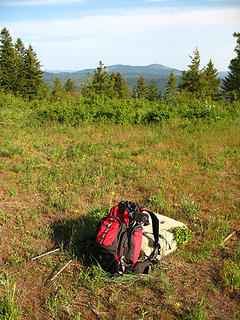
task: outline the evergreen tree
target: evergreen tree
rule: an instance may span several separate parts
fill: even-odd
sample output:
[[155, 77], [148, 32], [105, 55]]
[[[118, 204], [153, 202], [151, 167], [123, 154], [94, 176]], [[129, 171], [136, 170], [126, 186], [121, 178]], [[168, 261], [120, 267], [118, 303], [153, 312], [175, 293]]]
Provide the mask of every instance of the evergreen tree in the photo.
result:
[[66, 95], [66, 91], [59, 77], [57, 75], [54, 81], [54, 84], [52, 92], [52, 95], [54, 99], [58, 100], [62, 99]]
[[133, 97], [136, 99], [142, 98], [146, 98], [147, 96], [147, 85], [145, 84], [145, 80], [143, 76], [141, 75], [138, 80], [137, 82], [137, 86], [134, 88]]
[[38, 98], [44, 100], [49, 100], [51, 97], [51, 92], [49, 87], [43, 80], [39, 86], [38, 93]]
[[126, 81], [121, 75], [119, 71], [115, 76], [114, 83], [114, 89], [116, 93], [117, 98], [122, 99], [126, 99], [130, 97], [130, 91], [126, 83]]
[[189, 70], [183, 72], [180, 80], [180, 84], [179, 88], [182, 90], [186, 90], [193, 94], [194, 97], [200, 98], [202, 93], [202, 85], [203, 87], [202, 80], [202, 75], [200, 69], [200, 56], [198, 48], [195, 48], [194, 52], [193, 50], [193, 56], [189, 56], [191, 59], [191, 63], [189, 66], [188, 64]]
[[116, 89], [115, 91], [115, 78], [116, 76], [114, 72], [110, 73], [112, 74], [107, 74], [106, 80], [106, 84], [104, 90], [104, 94], [111, 98], [116, 98], [118, 97], [118, 93]]
[[16, 75], [16, 82], [15, 93], [23, 94], [24, 93], [25, 79], [25, 64], [24, 66], [25, 49], [22, 40], [19, 38], [18, 38], [15, 44], [15, 57]]
[[67, 93], [73, 94], [76, 93], [76, 88], [75, 81], [72, 81], [69, 77], [68, 79], [64, 85], [64, 87]]
[[89, 71], [88, 74], [87, 82], [82, 84], [82, 89], [81, 91], [82, 95], [86, 97], [92, 94], [93, 93], [92, 82], [92, 76], [91, 78]]
[[204, 69], [202, 73], [202, 82], [203, 86], [202, 91], [202, 95], [205, 95], [206, 98], [210, 98], [212, 101], [217, 100], [219, 99], [221, 94], [220, 91], [219, 84], [220, 86], [221, 79], [217, 78], [218, 73], [214, 66], [213, 61], [212, 63], [211, 58], [209, 62], [207, 65]]
[[25, 80], [24, 95], [30, 98], [30, 99], [37, 96], [41, 91], [43, 81], [42, 76], [43, 73], [40, 68], [40, 63], [37, 58], [37, 56], [31, 45], [30, 44], [28, 48], [25, 52], [24, 66], [25, 70]]
[[0, 71], [1, 69], [0, 87], [7, 91], [16, 91], [16, 74], [15, 55], [15, 51], [9, 31], [5, 28], [3, 28], [0, 35]]
[[94, 89], [95, 92], [100, 94], [101, 93], [103, 92], [106, 86], [107, 80], [107, 76], [108, 76], [106, 71], [105, 70], [106, 68], [102, 62], [101, 60], [97, 69], [98, 70], [94, 70], [94, 77], [92, 78], [92, 82]]
[[236, 47], [234, 51], [236, 52], [237, 56], [233, 59], [230, 62], [229, 67], [230, 71], [227, 76], [223, 81], [223, 86], [224, 92], [229, 99], [234, 100], [240, 99], [240, 33], [234, 33], [233, 36], [237, 38], [237, 43]]
[[168, 99], [172, 99], [176, 96], [177, 90], [176, 77], [174, 71], [171, 71], [171, 72], [168, 79], [165, 90], [165, 98]]
[[93, 93], [96, 94], [103, 94], [111, 98], [115, 96], [116, 94], [115, 90], [114, 89], [115, 81], [115, 77], [114, 73], [110, 75], [105, 71], [106, 68], [102, 62], [100, 60], [98, 69], [94, 71], [94, 75], [91, 77], [89, 73], [87, 83], [84, 84], [82, 88], [82, 93], [84, 96], [88, 96], [88, 95]]
[[[113, 76], [112, 79], [107, 73], [105, 70], [106, 68], [102, 62], [100, 60], [99, 65], [99, 66], [96, 71], [94, 69], [94, 75], [92, 79], [92, 83], [93, 91], [98, 94], [104, 94], [108, 96], [111, 95], [113, 86], [114, 86], [113, 80]], [[111, 90], [111, 94], [110, 92]]]
[[147, 88], [147, 98], [149, 101], [153, 101], [157, 100], [161, 98], [161, 95], [159, 90], [156, 84], [156, 82], [153, 78]]

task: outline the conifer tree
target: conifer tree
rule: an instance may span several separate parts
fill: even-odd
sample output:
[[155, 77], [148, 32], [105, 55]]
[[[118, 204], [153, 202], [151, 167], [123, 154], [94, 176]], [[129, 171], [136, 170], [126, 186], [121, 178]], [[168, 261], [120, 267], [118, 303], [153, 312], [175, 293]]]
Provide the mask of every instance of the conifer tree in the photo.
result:
[[171, 72], [168, 79], [165, 90], [165, 99], [172, 99], [176, 96], [177, 90], [176, 77], [174, 71], [171, 71]]
[[88, 78], [87, 83], [84, 84], [82, 88], [82, 93], [85, 97], [86, 96], [93, 93], [96, 94], [102, 94], [107, 96], [111, 98], [115, 96], [116, 94], [114, 87], [115, 81], [115, 77], [114, 73], [110, 75], [106, 72], [106, 68], [102, 62], [100, 60], [98, 69], [94, 71], [94, 75], [92, 76], [88, 75]]
[[230, 71], [225, 79], [224, 78], [223, 85], [224, 92], [226, 96], [226, 97], [232, 100], [239, 100], [240, 98], [240, 33], [234, 33], [233, 36], [237, 39], [237, 43], [236, 47], [234, 51], [236, 52], [237, 56], [230, 61], [229, 67]]
[[202, 74], [202, 86], [203, 84], [202, 91], [202, 96], [206, 96], [204, 97], [209, 98], [213, 101], [219, 99], [221, 94], [220, 91], [219, 84], [220, 86], [221, 79], [217, 78], [218, 72], [217, 73], [217, 69], [214, 68], [214, 65], [211, 59], [210, 60], [206, 67], [203, 69]]
[[197, 46], [193, 52], [193, 56], [189, 56], [191, 59], [191, 63], [189, 66], [188, 64], [189, 70], [183, 72], [180, 80], [180, 84], [179, 88], [182, 90], [186, 90], [194, 95], [195, 97], [200, 98], [202, 93], [202, 75], [200, 69], [200, 55]]
[[43, 73], [40, 68], [40, 63], [37, 58], [37, 56], [31, 45], [30, 44], [28, 48], [25, 52], [24, 66], [25, 72], [24, 71], [25, 77], [25, 82], [24, 95], [30, 98], [30, 99], [36, 96], [41, 93], [42, 83], [43, 82], [42, 75]]
[[156, 84], [156, 82], [153, 78], [147, 88], [147, 99], [150, 101], [154, 101], [160, 99], [161, 95], [159, 90]]
[[0, 82], [0, 87], [7, 91], [16, 91], [16, 74], [15, 55], [15, 51], [11, 36], [9, 32], [6, 28], [3, 28], [0, 35], [0, 68], [1, 72], [0, 77], [1, 75]]
[[16, 82], [15, 93], [22, 94], [24, 93], [25, 79], [25, 64], [24, 66], [25, 50], [24, 45], [21, 39], [19, 38], [18, 38], [15, 44], [15, 56], [16, 76]]
[[103, 88], [104, 88], [105, 82], [106, 84], [107, 72], [105, 70], [106, 68], [102, 62], [103, 61], [99, 61], [99, 65], [96, 71], [95, 69], [94, 72], [93, 83], [96, 93], [101, 93]]
[[87, 82], [86, 82], [82, 84], [82, 88], [81, 92], [84, 97], [86, 97], [92, 94], [93, 93], [92, 82], [92, 76], [91, 78], [89, 71], [88, 74]]
[[57, 75], [54, 81], [54, 84], [52, 92], [52, 95], [55, 100], [59, 100], [63, 98], [66, 94], [66, 91], [59, 77]]
[[64, 87], [67, 93], [73, 94], [76, 93], [76, 88], [75, 81], [72, 81], [69, 77], [68, 79], [64, 85]]
[[120, 99], [126, 99], [130, 97], [130, 91], [126, 83], [126, 81], [119, 72], [115, 75], [114, 84], [114, 89], [116, 92], [116, 97]]
[[107, 96], [111, 98], [115, 98], [118, 97], [118, 93], [115, 89], [115, 78], [116, 76], [114, 72], [110, 73], [112, 74], [107, 74], [106, 78], [106, 82], [105, 87], [103, 93]]
[[51, 91], [48, 85], [47, 85], [43, 80], [39, 86], [38, 97], [38, 99], [46, 100], [49, 100], [51, 97]]
[[92, 83], [93, 91], [98, 94], [103, 94], [108, 95], [114, 84], [112, 80], [114, 79], [110, 77], [105, 70], [106, 68], [102, 62], [101, 60], [97, 69], [98, 70], [94, 70], [94, 75], [92, 79]]
[[146, 85], [144, 77], [141, 75], [138, 80], [137, 82], [137, 86], [134, 89], [133, 96], [135, 99], [146, 98], [147, 96], [147, 85]]

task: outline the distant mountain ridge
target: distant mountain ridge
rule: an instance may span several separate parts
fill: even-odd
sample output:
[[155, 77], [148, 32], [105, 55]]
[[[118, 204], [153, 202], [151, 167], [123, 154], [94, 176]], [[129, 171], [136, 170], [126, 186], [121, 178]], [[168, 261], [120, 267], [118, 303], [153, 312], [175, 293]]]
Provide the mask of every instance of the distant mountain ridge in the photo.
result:
[[[144, 73], [151, 74], [155, 74], [160, 75], [165, 74], [169, 74], [172, 70], [177, 74], [181, 73], [183, 71], [177, 70], [179, 69], [172, 68], [159, 64], [151, 64], [147, 66], [133, 66], [129, 65], [115, 64], [117, 65], [106, 66], [106, 69], [105, 69], [108, 73], [115, 72], [115, 73], [120, 72], [121, 74], [128, 73], [134, 74], [137, 73], [146, 74]], [[74, 74], [78, 73], [80, 74], [84, 74], [89, 72], [90, 74], [94, 72], [97, 68], [88, 68], [90, 69], [85, 69], [76, 71], [72, 70], [45, 70], [44, 73], [52, 73], [56, 74], [63, 73], [69, 73]]]
[[[163, 65], [159, 64], [153, 64], [146, 66], [133, 66], [129, 65], [115, 64], [117, 65], [106, 66], [105, 70], [108, 73], [115, 73], [120, 72], [122, 76], [126, 79], [127, 84], [131, 90], [135, 87], [140, 76], [143, 75], [148, 85], [153, 78], [156, 82], [158, 87], [162, 90], [164, 89], [168, 78], [171, 71], [173, 71], [178, 79], [181, 75], [182, 71], [174, 68], [167, 67]], [[75, 81], [79, 90], [81, 89], [81, 85], [87, 80], [88, 74], [92, 75], [97, 68], [87, 69], [76, 71], [72, 71], [70, 72], [66, 70], [57, 70], [51, 71], [49, 70], [44, 72], [43, 77], [44, 81], [51, 87], [53, 87], [53, 83], [57, 75], [64, 84], [69, 77], [74, 81]]]
[[[159, 64], [152, 64], [145, 66], [133, 66], [129, 65], [115, 64], [117, 65], [106, 66], [105, 69], [107, 73], [115, 73], [120, 72], [122, 76], [126, 79], [127, 84], [131, 90], [135, 87], [140, 76], [144, 76], [146, 82], [148, 85], [153, 78], [156, 82], [157, 86], [163, 91], [166, 85], [170, 73], [172, 70], [175, 74], [178, 83], [179, 82], [182, 71], [178, 69], [169, 67]], [[44, 71], [43, 78], [46, 83], [51, 87], [53, 87], [53, 83], [57, 75], [64, 84], [69, 78], [77, 83], [77, 87], [80, 91], [81, 85], [87, 80], [88, 74], [92, 75], [97, 68], [93, 68], [91, 69], [86, 69], [77, 71], [61, 70], [48, 70]], [[227, 73], [228, 72], [224, 71], [219, 73], [219, 77], [224, 79]]]

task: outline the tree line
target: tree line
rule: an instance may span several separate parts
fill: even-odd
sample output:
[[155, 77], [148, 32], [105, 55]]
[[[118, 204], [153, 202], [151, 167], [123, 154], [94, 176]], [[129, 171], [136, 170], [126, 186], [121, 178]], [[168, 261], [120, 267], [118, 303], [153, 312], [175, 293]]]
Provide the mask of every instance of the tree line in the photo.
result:
[[[177, 85], [176, 77], [173, 71], [170, 73], [164, 93], [159, 90], [153, 78], [148, 86], [143, 76], [139, 77], [137, 84], [132, 93], [128, 87], [125, 80], [119, 72], [110, 74], [106, 72], [105, 67], [101, 61], [91, 77], [89, 73], [87, 81], [82, 86], [81, 95], [85, 96], [98, 95], [104, 95], [110, 98], [123, 99], [145, 99], [150, 101], [161, 100], [174, 100], [180, 97], [185, 99], [192, 98], [216, 101], [222, 99], [233, 101], [240, 99], [240, 33], [234, 33], [233, 36], [237, 38], [237, 44], [235, 49], [236, 57], [231, 60], [229, 66], [229, 72], [227, 76], [223, 81], [223, 86], [220, 87], [221, 80], [218, 77], [218, 72], [210, 58], [209, 64], [200, 70], [200, 54], [198, 48], [195, 48], [191, 57], [190, 55], [191, 62], [188, 66], [188, 70], [182, 72], [179, 85]], [[59, 77], [56, 77], [52, 90], [47, 86], [43, 80], [43, 72], [36, 53], [30, 44], [27, 49], [19, 37], [14, 44], [8, 29], [3, 28], [0, 35], [0, 89], [5, 92], [11, 92], [15, 95], [30, 99], [37, 98], [45, 98], [54, 100], [58, 100], [66, 98], [77, 98], [79, 94], [77, 91], [75, 82], [69, 78], [63, 85]]]

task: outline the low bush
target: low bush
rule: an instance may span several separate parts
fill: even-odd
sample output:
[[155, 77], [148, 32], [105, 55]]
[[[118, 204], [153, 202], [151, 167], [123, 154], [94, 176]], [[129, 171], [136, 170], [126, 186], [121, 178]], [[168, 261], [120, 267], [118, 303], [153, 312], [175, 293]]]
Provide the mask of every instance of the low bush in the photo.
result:
[[93, 94], [87, 97], [80, 95], [76, 100], [66, 99], [54, 101], [46, 100], [40, 100], [26, 101], [21, 98], [18, 98], [12, 95], [0, 92], [0, 121], [12, 121], [33, 123], [35, 121], [42, 122], [51, 121], [73, 125], [77, 125], [85, 121], [92, 122], [104, 122], [109, 121], [118, 124], [143, 124], [156, 123], [164, 121], [172, 121], [180, 118], [183, 125], [187, 125], [188, 121], [193, 122], [204, 120], [211, 121], [221, 121], [227, 117], [235, 118], [240, 115], [240, 106], [238, 102], [234, 104], [228, 104], [222, 101], [212, 103], [205, 101], [196, 100], [176, 101], [161, 100], [151, 101], [144, 99], [115, 99], [100, 95]]

